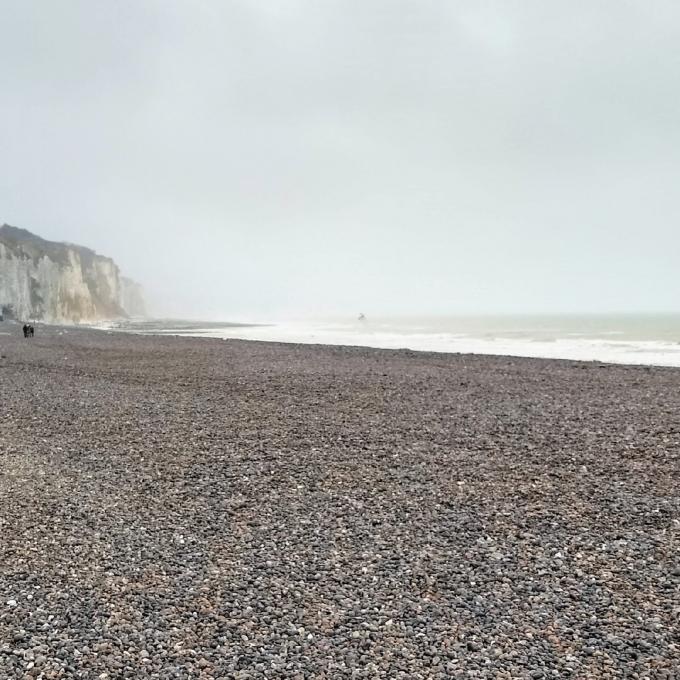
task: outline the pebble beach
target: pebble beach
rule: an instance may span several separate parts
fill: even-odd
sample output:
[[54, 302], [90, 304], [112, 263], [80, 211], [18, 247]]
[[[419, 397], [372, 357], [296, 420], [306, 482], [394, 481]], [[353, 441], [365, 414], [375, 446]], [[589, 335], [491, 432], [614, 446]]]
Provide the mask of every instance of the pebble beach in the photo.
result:
[[396, 679], [680, 678], [680, 369], [581, 362], [131, 334], [37, 326], [34, 339], [24, 340], [18, 326], [0, 323], [0, 678], [308, 679], [375, 678]]

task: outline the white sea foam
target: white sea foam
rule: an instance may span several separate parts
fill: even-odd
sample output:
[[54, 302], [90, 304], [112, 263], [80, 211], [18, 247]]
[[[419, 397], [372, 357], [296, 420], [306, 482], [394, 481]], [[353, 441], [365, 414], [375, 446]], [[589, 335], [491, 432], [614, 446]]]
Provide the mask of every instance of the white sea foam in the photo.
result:
[[533, 330], [529, 327], [497, 332], [480, 328], [465, 332], [413, 324], [327, 323], [286, 322], [266, 325], [232, 326], [213, 324], [205, 327], [195, 326], [191, 328], [157, 328], [153, 332], [209, 337], [310, 344], [344, 345], [394, 349], [405, 348], [420, 351], [535, 357], [680, 367], [680, 343], [666, 339], [642, 339], [635, 337], [619, 339], [627, 333], [617, 330], [590, 332], [561, 331], [556, 328]]

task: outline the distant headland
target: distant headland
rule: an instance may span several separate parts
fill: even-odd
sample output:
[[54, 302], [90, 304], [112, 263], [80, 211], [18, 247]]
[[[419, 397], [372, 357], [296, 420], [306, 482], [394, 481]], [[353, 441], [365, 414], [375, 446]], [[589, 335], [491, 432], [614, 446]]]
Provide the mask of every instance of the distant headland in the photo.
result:
[[140, 285], [122, 275], [114, 261], [82, 246], [46, 240], [24, 229], [4, 224], [0, 229], [0, 313], [5, 318], [42, 321], [48, 323], [89, 323], [115, 319], [144, 316], [146, 312], [143, 293]]

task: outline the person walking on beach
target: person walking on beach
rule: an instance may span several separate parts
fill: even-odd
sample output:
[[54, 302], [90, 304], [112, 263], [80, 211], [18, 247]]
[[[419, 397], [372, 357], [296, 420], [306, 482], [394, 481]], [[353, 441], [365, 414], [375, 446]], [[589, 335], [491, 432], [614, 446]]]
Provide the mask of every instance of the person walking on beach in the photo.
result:
[[24, 324], [23, 327], [23, 332], [24, 338], [27, 338], [28, 336], [29, 328], [28, 324]]

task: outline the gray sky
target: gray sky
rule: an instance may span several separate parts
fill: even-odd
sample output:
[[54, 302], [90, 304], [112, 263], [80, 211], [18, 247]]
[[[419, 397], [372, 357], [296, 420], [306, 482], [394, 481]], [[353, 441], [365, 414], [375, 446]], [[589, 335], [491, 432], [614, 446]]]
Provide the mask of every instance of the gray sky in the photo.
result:
[[220, 318], [342, 313], [353, 314], [678, 310], [680, 295], [680, 2], [673, 0], [65, 0], [0, 0], [0, 221], [30, 229], [47, 238], [77, 242], [114, 257], [124, 271], [144, 283], [157, 313]]

